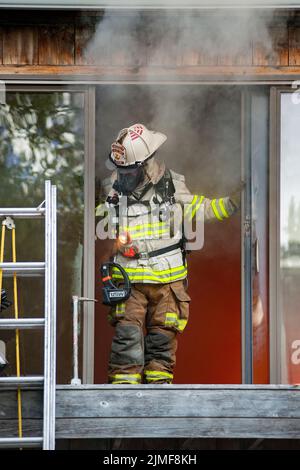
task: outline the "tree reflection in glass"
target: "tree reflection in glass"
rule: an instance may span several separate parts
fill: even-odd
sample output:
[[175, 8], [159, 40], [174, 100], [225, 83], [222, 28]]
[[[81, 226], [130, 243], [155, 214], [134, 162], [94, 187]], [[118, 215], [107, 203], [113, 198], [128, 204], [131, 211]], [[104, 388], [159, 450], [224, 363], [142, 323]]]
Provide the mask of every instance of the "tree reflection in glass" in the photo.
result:
[[[58, 355], [58, 381], [63, 383], [69, 381], [72, 373], [71, 366], [72, 351], [71, 300], [73, 294], [82, 292], [83, 221], [84, 201], [84, 94], [79, 92], [7, 92], [6, 103], [0, 106], [0, 207], [35, 207], [44, 200], [44, 180], [49, 179], [57, 186], [58, 198], [58, 329], [57, 337]], [[44, 220], [18, 220], [16, 221], [17, 243], [17, 261], [36, 261], [44, 259]], [[42, 316], [44, 308], [43, 278], [22, 277], [19, 281], [19, 304], [20, 316]], [[41, 373], [43, 364], [42, 348], [43, 344], [42, 331], [21, 331], [21, 375]], [[11, 365], [6, 374], [15, 375], [14, 332], [1, 332], [1, 339], [7, 343], [7, 356]], [[5, 260], [11, 260], [10, 243], [10, 233], [6, 234]], [[3, 281], [11, 293], [11, 279], [7, 278]], [[12, 308], [7, 315], [13, 315]]]

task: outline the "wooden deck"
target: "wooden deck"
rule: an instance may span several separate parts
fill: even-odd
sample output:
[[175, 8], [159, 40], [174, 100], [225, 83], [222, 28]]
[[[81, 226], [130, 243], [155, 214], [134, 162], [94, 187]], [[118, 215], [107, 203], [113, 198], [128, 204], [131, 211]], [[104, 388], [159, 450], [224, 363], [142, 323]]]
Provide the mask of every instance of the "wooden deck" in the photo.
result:
[[[295, 439], [300, 438], [300, 386], [202, 385], [144, 385], [140, 386], [110, 385], [69, 386], [57, 386], [56, 421], [56, 435], [58, 439], [133, 438], [143, 437], [236, 438], [266, 438]], [[42, 403], [42, 390], [29, 388], [23, 391], [23, 414], [24, 436], [38, 435], [41, 431]], [[0, 437], [15, 436], [17, 428], [16, 390], [0, 389]]]

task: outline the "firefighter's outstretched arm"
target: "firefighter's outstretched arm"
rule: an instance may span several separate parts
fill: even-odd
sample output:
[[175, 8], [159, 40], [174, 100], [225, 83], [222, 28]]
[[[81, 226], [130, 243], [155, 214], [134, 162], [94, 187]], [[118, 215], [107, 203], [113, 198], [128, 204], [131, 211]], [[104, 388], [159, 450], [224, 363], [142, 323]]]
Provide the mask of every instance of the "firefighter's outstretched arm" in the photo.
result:
[[207, 221], [219, 220], [220, 221], [227, 219], [237, 211], [240, 205], [239, 201], [237, 196], [234, 197], [230, 196], [225, 197], [210, 199], [205, 197], [203, 201], [204, 207], [204, 220]]
[[244, 182], [241, 182], [235, 190], [228, 196], [213, 199], [205, 198], [203, 199], [204, 209], [204, 218], [206, 221], [217, 220], [221, 221], [228, 218], [232, 215], [240, 208], [241, 200], [241, 192], [245, 186]]
[[184, 205], [185, 209], [184, 213], [185, 217], [189, 217], [189, 219], [193, 219], [200, 208], [204, 207], [204, 221], [210, 221], [217, 220], [221, 221], [227, 219], [237, 211], [240, 208], [241, 192], [244, 186], [243, 181], [231, 195], [223, 197], [210, 199], [201, 194], [197, 195], [191, 193], [186, 186], [184, 181], [180, 181], [180, 186], [179, 199]]

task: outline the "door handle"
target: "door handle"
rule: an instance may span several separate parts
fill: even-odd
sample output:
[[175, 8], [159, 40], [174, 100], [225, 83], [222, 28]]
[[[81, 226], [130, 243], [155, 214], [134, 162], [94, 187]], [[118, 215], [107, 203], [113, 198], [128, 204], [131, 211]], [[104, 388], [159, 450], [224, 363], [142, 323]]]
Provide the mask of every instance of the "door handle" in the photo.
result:
[[81, 380], [78, 374], [78, 339], [79, 331], [78, 333], [79, 321], [79, 312], [78, 308], [79, 306], [79, 302], [98, 302], [98, 300], [90, 298], [84, 297], [80, 297], [75, 295], [72, 297], [73, 301], [73, 377], [71, 381], [71, 385], [81, 385]]
[[259, 273], [259, 267], [260, 269], [259, 262], [259, 239], [257, 238], [256, 237], [254, 250], [255, 252], [255, 269], [256, 273]]

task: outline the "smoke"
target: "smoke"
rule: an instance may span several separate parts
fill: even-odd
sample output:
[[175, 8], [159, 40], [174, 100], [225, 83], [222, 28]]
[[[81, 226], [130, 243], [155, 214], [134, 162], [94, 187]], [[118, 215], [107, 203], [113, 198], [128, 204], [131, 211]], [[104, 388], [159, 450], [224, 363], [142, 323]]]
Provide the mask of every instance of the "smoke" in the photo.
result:
[[[210, 10], [205, 11], [177, 10], [104, 12], [86, 49], [86, 54], [97, 65], [110, 67], [111, 71], [128, 70], [143, 84], [137, 85], [101, 85], [97, 91], [97, 173], [100, 178], [105, 175], [104, 162], [109, 152], [111, 143], [121, 128], [140, 122], [152, 129], [165, 133], [168, 139], [158, 153], [174, 171], [185, 174], [191, 191], [203, 192], [210, 197], [218, 197], [228, 193], [238, 185], [240, 178], [241, 133], [241, 89], [237, 86], [168, 84], [197, 74], [200, 67], [253, 65], [253, 51], [257, 48], [260, 52], [257, 57], [271, 57], [274, 52], [272, 29], [277, 23], [276, 11], [243, 10]], [[153, 81], [161, 81], [157, 86]]]
[[222, 65], [251, 65], [252, 56], [251, 43], [263, 44], [266, 57], [272, 52], [273, 44], [270, 34], [270, 28], [276, 18], [275, 12], [256, 10], [224, 10], [198, 11], [192, 12], [188, 10], [160, 10], [155, 12], [136, 11], [118, 12], [105, 11], [98, 24], [94, 35], [86, 49], [86, 56], [94, 58], [95, 63], [100, 65], [123, 66], [133, 67], [138, 74], [145, 79], [153, 77], [158, 73], [154, 68], [158, 66], [168, 68], [168, 77], [176, 77], [181, 66]]
[[[165, 161], [168, 168], [185, 175], [187, 186], [193, 194], [203, 194], [209, 198], [229, 195], [240, 183], [242, 144], [241, 128], [242, 112], [242, 89], [239, 85], [187, 84], [184, 80], [192, 82], [199, 72], [214, 66], [231, 67], [233, 79], [235, 66], [263, 65], [265, 58], [275, 57], [272, 29], [277, 22], [276, 13], [246, 10], [168, 11], [150, 12], [105, 12], [98, 24], [95, 33], [86, 50], [86, 54], [91, 62], [109, 70], [111, 75], [129, 77], [140, 84], [104, 84], [97, 87], [96, 116], [96, 174], [100, 180], [108, 174], [104, 164], [110, 150], [111, 143], [116, 137], [120, 129], [139, 122], [151, 129], [165, 133], [168, 139], [158, 152], [158, 157]], [[236, 318], [236, 325], [239, 325], [240, 257], [241, 232], [239, 216], [235, 216], [228, 224], [224, 222], [205, 227], [205, 249], [189, 257], [190, 287], [195, 297], [195, 315], [205, 311], [205, 317], [213, 317], [216, 325], [226, 319], [225, 334], [229, 325], [231, 339], [232, 318]], [[106, 259], [108, 250], [107, 246], [101, 241], [98, 248]], [[215, 302], [218, 297], [222, 299], [224, 304]], [[210, 334], [204, 324], [204, 335]]]

